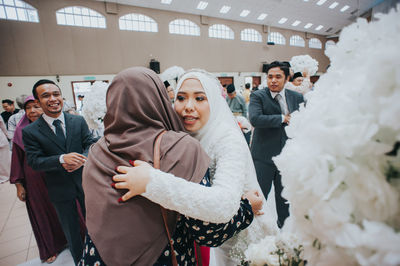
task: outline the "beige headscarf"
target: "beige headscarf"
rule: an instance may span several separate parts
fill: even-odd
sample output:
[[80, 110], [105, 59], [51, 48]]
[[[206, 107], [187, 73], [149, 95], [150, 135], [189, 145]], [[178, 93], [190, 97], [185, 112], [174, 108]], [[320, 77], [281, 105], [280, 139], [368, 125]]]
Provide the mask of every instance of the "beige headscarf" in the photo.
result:
[[[115, 167], [119, 165], [129, 166], [128, 160], [142, 160], [153, 164], [153, 146], [156, 138], [162, 131], [168, 130], [163, 136], [161, 144], [160, 167], [162, 171], [171, 173], [192, 182], [199, 183], [203, 177], [209, 165], [209, 158], [201, 148], [199, 143], [187, 134], [179, 118], [173, 109], [168, 98], [166, 90], [162, 82], [154, 72], [146, 68], [136, 67], [121, 71], [114, 79], [107, 92], [107, 112], [104, 120], [105, 134], [91, 149], [83, 173], [83, 184], [87, 213], [86, 222], [89, 234], [98, 250], [101, 257], [107, 265], [153, 265], [166, 246], [168, 241], [161, 214], [160, 206], [139, 195], [124, 203], [118, 203], [118, 198], [127, 192], [111, 188], [112, 176], [116, 174]], [[174, 232], [176, 225], [177, 212], [168, 211], [168, 223], [170, 231]]]

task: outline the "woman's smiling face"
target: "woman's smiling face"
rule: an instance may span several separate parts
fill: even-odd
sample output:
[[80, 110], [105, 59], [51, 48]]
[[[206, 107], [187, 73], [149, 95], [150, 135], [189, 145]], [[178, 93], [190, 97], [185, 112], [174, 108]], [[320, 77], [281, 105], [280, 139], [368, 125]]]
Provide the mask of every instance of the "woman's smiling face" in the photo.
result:
[[210, 114], [210, 108], [208, 100], [205, 92], [199, 80], [194, 78], [187, 78], [182, 84], [177, 94], [176, 100], [174, 104], [175, 110], [183, 121], [185, 129], [190, 132], [196, 132], [199, 130], [208, 122]]

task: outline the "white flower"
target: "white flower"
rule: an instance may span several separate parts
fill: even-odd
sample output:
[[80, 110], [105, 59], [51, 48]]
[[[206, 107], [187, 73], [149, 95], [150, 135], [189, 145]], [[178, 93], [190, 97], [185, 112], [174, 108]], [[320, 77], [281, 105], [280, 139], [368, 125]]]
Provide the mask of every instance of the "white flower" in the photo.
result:
[[291, 67], [295, 73], [299, 72], [303, 73], [305, 71], [311, 76], [315, 74], [318, 70], [318, 61], [317, 61], [310, 56], [308, 55], [298, 55], [300, 56], [296, 56], [292, 57], [290, 61]]
[[[290, 221], [295, 231], [291, 231], [304, 247], [304, 257], [310, 265], [400, 265], [400, 150], [395, 158], [386, 155], [400, 139], [400, 55], [397, 48], [400, 41], [400, 14], [393, 11], [370, 24], [363, 18], [343, 30], [337, 44], [326, 51], [332, 63], [327, 73], [319, 79], [306, 107], [302, 106], [298, 112], [292, 114], [291, 123], [286, 129], [289, 139], [280, 155], [273, 159], [281, 173], [284, 187], [283, 195], [290, 203], [290, 216], [284, 226]], [[387, 175], [390, 168], [392, 172], [392, 179]]]
[[106, 95], [109, 84], [101, 81], [97, 81], [92, 84], [89, 92], [85, 94], [84, 102], [83, 103], [82, 114], [88, 124], [89, 128], [94, 129], [98, 129], [102, 127], [102, 122], [104, 118], [106, 111]]
[[268, 266], [272, 266], [279, 265], [279, 256], [275, 252], [277, 251], [277, 247], [275, 244], [276, 240], [274, 236], [267, 236], [258, 243], [254, 244], [250, 244], [248, 248], [245, 252], [246, 259], [251, 262], [251, 265], [259, 265], [264, 266], [262, 265], [268, 264]]

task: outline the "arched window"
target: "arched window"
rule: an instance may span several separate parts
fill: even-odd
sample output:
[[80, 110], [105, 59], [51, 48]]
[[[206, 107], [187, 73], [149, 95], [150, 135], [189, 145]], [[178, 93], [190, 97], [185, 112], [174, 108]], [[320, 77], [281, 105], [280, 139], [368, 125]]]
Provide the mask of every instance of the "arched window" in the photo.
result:
[[294, 35], [290, 37], [290, 46], [305, 47], [305, 43], [304, 39], [300, 36], [298, 35]]
[[330, 46], [334, 46], [336, 43], [332, 40], [328, 40], [325, 44], [325, 49]]
[[322, 44], [320, 40], [316, 38], [311, 38], [309, 41], [309, 48], [322, 49]]
[[140, 31], [143, 32], [158, 32], [158, 24], [151, 18], [145, 15], [141, 14], [131, 13], [120, 17], [119, 22], [119, 26], [120, 30]]
[[196, 36], [200, 36], [200, 27], [192, 21], [184, 19], [178, 19], [171, 21], [169, 24], [169, 33], [174, 34], [187, 35]]
[[270, 32], [268, 35], [268, 42], [274, 42], [276, 44], [280, 45], [284, 45], [286, 44], [286, 40], [284, 36], [281, 33], [277, 32]]
[[242, 41], [257, 42], [262, 42], [262, 37], [260, 33], [257, 30], [249, 28], [241, 31], [241, 39]]
[[227, 26], [222, 24], [215, 24], [209, 27], [209, 37], [214, 38], [229, 39], [233, 40], [234, 38], [234, 31]]
[[30, 5], [22, 1], [18, 0], [0, 0], [0, 19], [13, 20], [23, 21], [30, 22], [39, 22], [39, 19], [38, 14], [36, 9]]
[[96, 11], [85, 7], [77, 6], [70, 6], [56, 11], [57, 24], [61, 25], [74, 26], [82, 27], [101, 28], [106, 28], [106, 24], [105, 17]]

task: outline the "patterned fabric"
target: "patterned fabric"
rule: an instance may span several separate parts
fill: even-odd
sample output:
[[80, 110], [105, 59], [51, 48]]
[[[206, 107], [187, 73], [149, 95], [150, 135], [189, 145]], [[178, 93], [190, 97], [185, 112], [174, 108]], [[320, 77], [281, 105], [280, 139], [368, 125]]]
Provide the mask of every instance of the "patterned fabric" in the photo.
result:
[[[196, 262], [194, 248], [194, 241], [200, 245], [214, 247], [220, 246], [222, 244], [237, 233], [246, 228], [250, 225], [253, 219], [253, 214], [250, 203], [247, 199], [242, 199], [237, 214], [232, 218], [230, 222], [217, 224], [205, 222], [187, 217], [182, 215], [178, 217], [178, 223], [174, 234], [172, 240], [177, 260], [179, 265], [191, 265], [195, 266]], [[95, 245], [87, 234], [84, 246], [83, 258], [81, 260], [78, 265], [80, 266], [105, 265], [97, 251]], [[154, 265], [157, 266], [164, 266], [172, 265], [172, 261], [170, 249], [170, 245], [168, 244]], [[209, 172], [207, 171], [206, 175], [202, 181], [201, 184], [205, 186], [210, 186], [209, 177]]]

